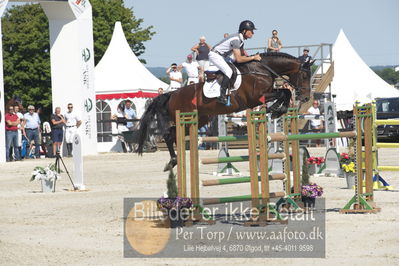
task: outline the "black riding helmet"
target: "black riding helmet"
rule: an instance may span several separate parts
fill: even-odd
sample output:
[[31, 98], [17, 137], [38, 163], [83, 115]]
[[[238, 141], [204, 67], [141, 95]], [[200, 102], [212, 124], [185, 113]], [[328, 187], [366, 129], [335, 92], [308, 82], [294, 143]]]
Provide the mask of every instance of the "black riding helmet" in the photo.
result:
[[239, 31], [237, 32], [241, 33], [245, 30], [252, 30], [250, 31], [256, 30], [255, 26], [253, 22], [248, 20], [245, 20], [241, 22], [239, 26]]

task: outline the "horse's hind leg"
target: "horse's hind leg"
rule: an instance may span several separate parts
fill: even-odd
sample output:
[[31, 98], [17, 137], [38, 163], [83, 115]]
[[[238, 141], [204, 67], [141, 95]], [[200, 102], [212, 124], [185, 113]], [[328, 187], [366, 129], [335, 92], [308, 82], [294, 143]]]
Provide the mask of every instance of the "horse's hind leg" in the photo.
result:
[[169, 171], [167, 170], [173, 169], [173, 167], [177, 165], [177, 157], [174, 148], [174, 144], [176, 141], [176, 127], [174, 126], [169, 128], [168, 132], [163, 135], [163, 137], [164, 139], [171, 157], [169, 162], [166, 165], [164, 169], [164, 171]]

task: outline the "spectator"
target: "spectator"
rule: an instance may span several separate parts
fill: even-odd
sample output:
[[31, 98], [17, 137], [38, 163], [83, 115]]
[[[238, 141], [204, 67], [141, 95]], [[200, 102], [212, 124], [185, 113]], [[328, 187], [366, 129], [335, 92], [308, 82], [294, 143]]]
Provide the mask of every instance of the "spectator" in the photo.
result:
[[6, 161], [9, 162], [11, 161], [10, 154], [10, 150], [12, 144], [13, 147], [15, 159], [17, 161], [21, 160], [20, 159], [20, 155], [18, 147], [18, 124], [20, 124], [20, 120], [16, 114], [14, 113], [14, 109], [13, 105], [8, 107], [8, 112], [5, 116], [5, 120], [6, 124], [5, 126], [6, 134]]
[[[136, 111], [131, 107], [132, 105], [132, 104], [131, 100], [127, 99], [125, 102], [125, 107], [124, 112], [126, 119], [137, 119]], [[135, 128], [137, 123], [132, 121], [128, 121], [126, 125], [129, 131], [133, 131]]]
[[268, 43], [267, 52], [279, 52], [282, 47], [282, 43], [278, 37], [278, 33], [277, 30], [273, 30], [272, 33], [272, 37], [268, 39]]
[[23, 135], [26, 139], [25, 129], [24, 131], [23, 122], [23, 115], [20, 111], [19, 106], [17, 103], [14, 107], [14, 112], [18, 117], [20, 119], [20, 123], [18, 125], [18, 145], [19, 153], [22, 160], [22, 155], [21, 151]]
[[164, 91], [162, 87], [161, 87], [159, 88], [158, 89], [158, 94], [160, 95], [164, 93]]
[[[124, 110], [125, 118], [129, 120], [130, 119], [136, 119], [137, 117], [135, 110], [131, 107], [132, 103], [129, 99], [125, 101], [125, 108]], [[126, 125], [127, 129], [130, 131], [132, 131], [136, 129], [136, 122], [128, 121]], [[129, 143], [128, 141], [128, 146], [130, 150], [130, 152], [133, 152], [133, 148], [130, 141]]]
[[[319, 133], [323, 127], [323, 124], [322, 124], [320, 119], [311, 119], [310, 124], [312, 132]], [[319, 115], [320, 115], [319, 103], [318, 100], [314, 100], [313, 103], [312, 108], [311, 106], [306, 114]], [[320, 140], [317, 140], [316, 143], [317, 147], [321, 146], [320, 145]]]
[[206, 39], [203, 35], [201, 38], [200, 36], [200, 42], [191, 48], [191, 50], [197, 54], [196, 59], [196, 60], [201, 67], [201, 70], [199, 78], [200, 82], [204, 82], [204, 71], [206, 71], [209, 67], [209, 56], [208, 58], [209, 51], [213, 48], [208, 44], [206, 43]]
[[40, 157], [40, 142], [39, 138], [40, 130], [40, 126], [41, 122], [39, 116], [35, 111], [35, 107], [33, 105], [29, 105], [28, 108], [28, 113], [24, 113], [24, 125], [26, 133], [27, 138], [30, 144], [33, 140], [34, 141], [35, 149], [35, 156], [38, 160]]
[[188, 79], [187, 84], [191, 84], [191, 82], [196, 83], [200, 82], [199, 81], [199, 73], [201, 73], [201, 68], [199, 64], [195, 61], [193, 61], [193, 58], [191, 54], [187, 56], [187, 61], [182, 63], [179, 67], [183, 67], [185, 70], [188, 76]]
[[303, 51], [303, 55], [299, 56], [298, 58], [302, 64], [306, 64], [304, 66], [304, 68], [308, 68], [306, 69], [310, 70], [310, 68], [313, 64], [316, 61], [311, 59], [313, 58], [309, 55], [309, 48], [307, 47], [305, 47]]
[[170, 80], [170, 85], [168, 89], [170, 91], [174, 91], [180, 88], [181, 88], [183, 80], [181, 71], [178, 68], [176, 63], [174, 63], [166, 70], [166, 74], [169, 76]]
[[76, 133], [77, 129], [81, 124], [82, 122], [80, 118], [77, 113], [73, 110], [73, 105], [74, 104], [70, 103], [67, 105], [68, 111], [68, 112], [64, 114], [66, 130], [65, 128], [65, 138], [67, 150], [67, 156], [70, 157], [72, 156], [73, 146], [73, 138]]
[[55, 113], [52, 114], [50, 120], [51, 118], [52, 131], [53, 151], [53, 155], [55, 155], [59, 154], [61, 145], [63, 140], [63, 128], [66, 122], [64, 117], [61, 113], [61, 109], [60, 107], [56, 107], [55, 109]]

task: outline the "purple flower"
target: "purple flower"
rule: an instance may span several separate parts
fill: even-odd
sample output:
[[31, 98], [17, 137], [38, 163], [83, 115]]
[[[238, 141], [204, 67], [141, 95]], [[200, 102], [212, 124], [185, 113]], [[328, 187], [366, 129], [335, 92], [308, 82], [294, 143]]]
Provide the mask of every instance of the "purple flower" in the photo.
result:
[[322, 196], [323, 192], [323, 188], [322, 187], [318, 185], [313, 183], [314, 184], [302, 185], [302, 196], [314, 198]]
[[157, 205], [159, 209], [170, 209], [174, 208], [178, 209], [187, 208], [191, 208], [193, 204], [192, 205], [192, 201], [190, 198], [186, 198], [178, 197], [174, 199], [168, 198], [166, 198], [162, 196], [157, 202]]

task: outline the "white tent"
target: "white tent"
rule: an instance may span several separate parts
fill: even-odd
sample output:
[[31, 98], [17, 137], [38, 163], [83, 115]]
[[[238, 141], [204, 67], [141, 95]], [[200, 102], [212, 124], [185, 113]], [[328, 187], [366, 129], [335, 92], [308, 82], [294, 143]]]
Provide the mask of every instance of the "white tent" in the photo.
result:
[[[97, 105], [97, 116], [99, 120], [117, 113], [117, 107], [121, 101], [128, 99], [132, 101], [137, 114], [139, 118], [144, 112], [147, 100], [157, 96], [158, 88], [166, 89], [168, 85], [157, 78], [141, 63], [133, 52], [126, 39], [120, 22], [116, 22], [112, 38], [108, 47], [101, 60], [95, 68], [95, 85]], [[120, 150], [116, 145], [117, 140], [114, 136], [112, 139], [98, 137], [98, 152], [104, 152], [114, 150]], [[99, 137], [102, 134], [117, 134], [118, 130], [115, 123], [107, 122], [107, 124], [101, 124], [98, 129]]]
[[378, 97], [399, 97], [399, 91], [384, 81], [371, 69], [367, 65], [360, 57], [350, 43], [342, 29], [341, 30], [332, 48], [332, 58], [334, 62], [334, 77], [331, 86], [331, 93], [336, 95], [335, 99], [337, 111], [352, 110], [355, 101], [359, 101], [361, 103], [367, 103]]

